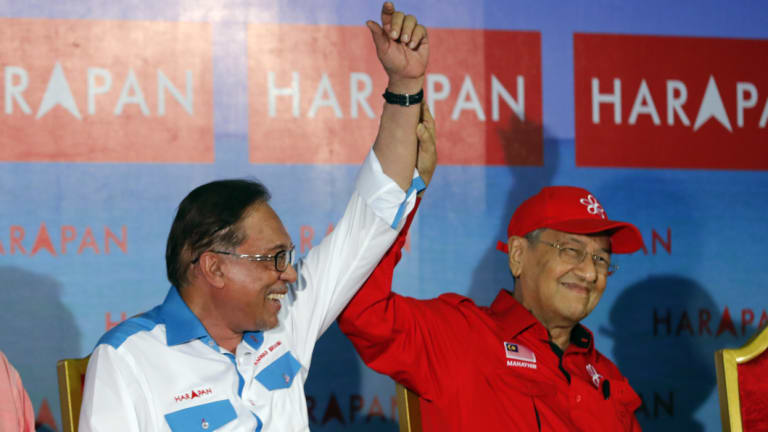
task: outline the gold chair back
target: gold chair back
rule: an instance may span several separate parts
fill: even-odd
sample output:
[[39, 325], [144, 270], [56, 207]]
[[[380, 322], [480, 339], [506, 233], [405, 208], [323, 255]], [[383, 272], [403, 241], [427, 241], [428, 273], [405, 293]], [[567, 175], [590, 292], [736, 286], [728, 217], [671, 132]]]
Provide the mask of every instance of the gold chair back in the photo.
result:
[[420, 406], [419, 397], [400, 383], [396, 383], [396, 394], [399, 424], [399, 432], [422, 432], [421, 421]]
[[76, 432], [78, 429], [78, 425], [83, 393], [83, 388], [85, 375], [90, 356], [83, 358], [65, 359], [57, 361], [57, 368], [63, 432]]
[[757, 357], [768, 349], [768, 325], [756, 334], [743, 346], [737, 349], [723, 349], [715, 351], [715, 361], [721, 416], [722, 428], [723, 432], [743, 432], [738, 375], [738, 365], [746, 363]]

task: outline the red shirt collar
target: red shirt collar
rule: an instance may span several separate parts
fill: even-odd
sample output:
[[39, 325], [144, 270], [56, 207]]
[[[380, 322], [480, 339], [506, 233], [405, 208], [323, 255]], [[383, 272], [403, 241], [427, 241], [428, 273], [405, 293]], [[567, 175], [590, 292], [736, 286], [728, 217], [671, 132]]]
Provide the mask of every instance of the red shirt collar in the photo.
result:
[[[527, 310], [515, 299], [512, 292], [507, 290], [501, 290], [497, 295], [490, 307], [490, 313], [493, 318], [502, 328], [506, 337], [514, 338], [524, 331], [533, 331], [536, 337], [545, 341], [549, 341], [549, 334], [545, 327]], [[577, 324], [572, 330], [570, 344], [567, 351], [575, 350], [585, 352], [592, 351], [594, 347], [592, 332], [581, 324]]]
[[539, 321], [515, 299], [512, 292], [507, 290], [501, 290], [497, 295], [490, 307], [490, 313], [495, 321], [501, 325], [506, 337], [514, 337], [527, 330], [535, 331], [537, 337], [547, 340], [549, 339], [547, 331]]

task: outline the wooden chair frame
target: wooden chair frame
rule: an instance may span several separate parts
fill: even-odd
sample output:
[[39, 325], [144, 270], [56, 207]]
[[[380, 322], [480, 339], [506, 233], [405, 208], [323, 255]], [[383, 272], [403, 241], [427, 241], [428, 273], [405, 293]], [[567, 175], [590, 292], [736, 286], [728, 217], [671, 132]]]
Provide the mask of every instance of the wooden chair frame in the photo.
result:
[[396, 383], [395, 387], [398, 413], [399, 427], [399, 432], [422, 432], [421, 422], [420, 407], [419, 397], [400, 383]]
[[738, 365], [748, 362], [768, 349], [768, 327], [765, 327], [751, 338], [745, 345], [737, 349], [723, 349], [715, 351], [715, 362], [720, 405], [722, 428], [724, 432], [742, 432], [741, 406], [738, 383]]
[[90, 356], [84, 358], [66, 359], [57, 361], [57, 370], [62, 421], [63, 432], [76, 432], [78, 429], [79, 418], [83, 394], [83, 382]]

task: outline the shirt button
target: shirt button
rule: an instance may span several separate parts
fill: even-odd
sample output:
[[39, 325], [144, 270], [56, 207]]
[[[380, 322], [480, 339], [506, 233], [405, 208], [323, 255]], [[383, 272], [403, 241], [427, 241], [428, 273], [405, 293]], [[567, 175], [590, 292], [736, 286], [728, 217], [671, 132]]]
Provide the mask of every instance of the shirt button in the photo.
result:
[[582, 395], [581, 394], [577, 394], [576, 397], [576, 402], [579, 403], [580, 403], [582, 399]]
[[210, 347], [214, 347], [215, 343], [213, 340], [210, 340], [208, 343], [208, 344]]

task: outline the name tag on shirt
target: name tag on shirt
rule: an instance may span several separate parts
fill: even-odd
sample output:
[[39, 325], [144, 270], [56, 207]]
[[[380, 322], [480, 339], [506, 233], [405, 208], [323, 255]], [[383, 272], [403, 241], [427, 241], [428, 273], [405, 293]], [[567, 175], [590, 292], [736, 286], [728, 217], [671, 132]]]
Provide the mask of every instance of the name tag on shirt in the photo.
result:
[[532, 369], [536, 369], [537, 367], [535, 354], [528, 348], [520, 344], [509, 342], [503, 342], [505, 353], [507, 360], [507, 366], [528, 368]]

